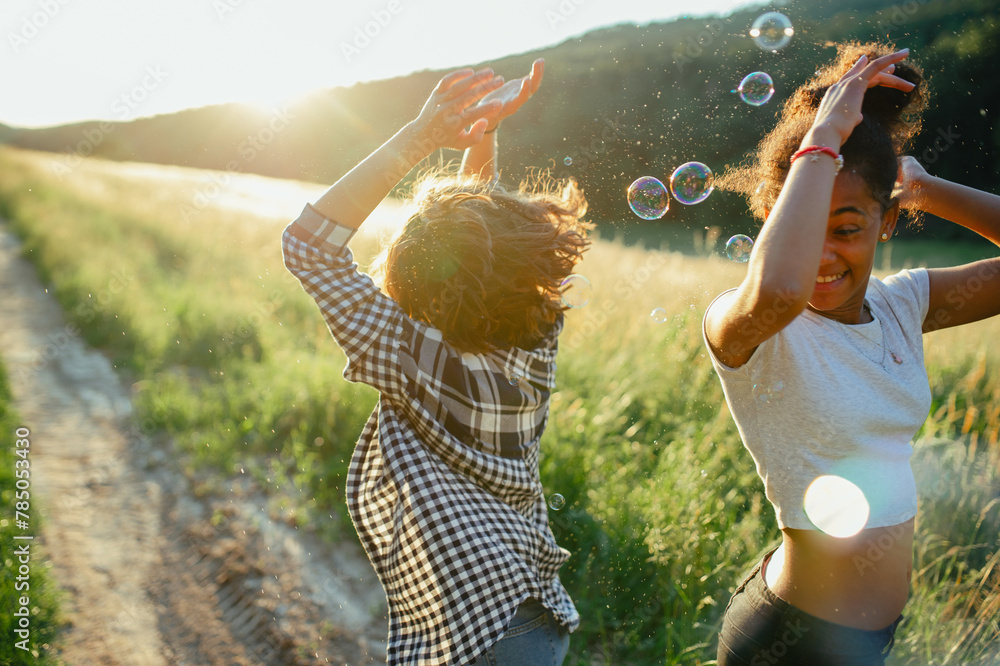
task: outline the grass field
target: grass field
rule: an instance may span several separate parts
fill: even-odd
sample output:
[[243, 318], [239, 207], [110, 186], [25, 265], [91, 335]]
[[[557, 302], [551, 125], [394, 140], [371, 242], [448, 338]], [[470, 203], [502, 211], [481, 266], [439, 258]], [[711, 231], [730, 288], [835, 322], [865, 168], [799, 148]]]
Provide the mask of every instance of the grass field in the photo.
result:
[[[223, 202], [247, 183], [220, 184], [209, 174], [172, 170], [173, 177], [87, 159], [64, 181], [51, 173], [48, 156], [5, 149], [0, 152], [0, 212], [24, 239], [25, 251], [90, 343], [108, 351], [118, 368], [136, 383], [139, 418], [177, 439], [204, 491], [227, 493], [233, 476], [250, 473], [272, 492], [272, 512], [336, 540], [347, 530], [342, 478], [357, 435], [376, 401], [374, 392], [343, 380], [344, 357], [332, 341], [315, 306], [281, 264], [279, 233], [315, 189], [314, 185], [269, 183], [293, 202], [258, 216]], [[543, 442], [542, 479], [547, 493], [564, 495], [566, 507], [549, 512], [558, 540], [574, 554], [561, 575], [585, 620], [572, 641], [570, 664], [708, 664], [714, 660], [714, 637], [732, 587], [779, 533], [748, 453], [743, 449], [701, 341], [700, 318], [714, 295], [738, 282], [745, 268], [716, 256], [691, 257], [599, 241], [578, 269], [595, 287], [590, 305], [568, 312], [549, 427]], [[914, 468], [921, 491], [912, 594], [892, 664], [1000, 664], [1000, 385], [998, 381], [1000, 320], [927, 335], [925, 345], [933, 399], [931, 412], [915, 443]], [[352, 245], [363, 264], [377, 246], [376, 234], [362, 235]], [[662, 324], [648, 315], [657, 306], [667, 311]], [[908, 260], [897, 250], [891, 260], [900, 265]]]

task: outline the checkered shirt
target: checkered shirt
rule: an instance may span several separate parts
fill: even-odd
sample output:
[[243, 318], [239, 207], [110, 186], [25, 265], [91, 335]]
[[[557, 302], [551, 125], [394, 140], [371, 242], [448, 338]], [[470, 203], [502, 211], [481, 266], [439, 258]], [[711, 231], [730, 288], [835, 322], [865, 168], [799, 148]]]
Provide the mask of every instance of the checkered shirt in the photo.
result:
[[556, 573], [570, 553], [558, 546], [550, 529], [538, 469], [539, 444], [547, 419], [561, 319], [535, 350], [509, 349], [480, 354], [462, 353], [442, 339], [441, 331], [409, 317], [358, 268], [347, 245], [355, 230], [325, 219], [308, 204], [299, 218], [286, 228], [282, 240], [285, 265], [318, 304], [333, 335], [349, 359], [343, 375], [349, 380], [369, 384], [380, 392], [379, 400], [358, 441], [347, 474], [347, 504], [357, 532], [387, 594], [389, 613], [388, 664], [469, 664], [501, 637], [519, 604], [529, 597], [538, 598], [571, 632], [579, 625], [579, 615]]

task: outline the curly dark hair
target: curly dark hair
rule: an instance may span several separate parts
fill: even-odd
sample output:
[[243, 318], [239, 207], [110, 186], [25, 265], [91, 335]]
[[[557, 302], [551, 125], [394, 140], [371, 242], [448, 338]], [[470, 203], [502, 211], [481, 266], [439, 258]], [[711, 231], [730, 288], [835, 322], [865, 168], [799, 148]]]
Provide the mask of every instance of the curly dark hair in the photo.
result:
[[[821, 69], [789, 98], [783, 107], [778, 124], [759, 144], [755, 157], [749, 162], [728, 171], [717, 182], [718, 187], [745, 194], [754, 217], [763, 220], [774, 205], [790, 169], [790, 159], [811, 127], [819, 105], [828, 88], [838, 81], [863, 54], [872, 59], [895, 52], [896, 48], [891, 44], [850, 42], [838, 45], [838, 56], [832, 63]], [[895, 65], [894, 75], [916, 85], [909, 93], [880, 85], [866, 90], [862, 106], [863, 119], [840, 149], [846, 169], [857, 173], [865, 182], [873, 199], [880, 203], [884, 213], [894, 202], [893, 189], [898, 173], [898, 159], [921, 128], [921, 115], [926, 105], [927, 87], [921, 69], [909, 59]]]
[[561, 282], [570, 274], [591, 241], [586, 236], [592, 225], [582, 220], [588, 205], [574, 180], [558, 182], [541, 175], [525, 181], [513, 192], [477, 179], [431, 173], [421, 177], [413, 188], [416, 211], [376, 260], [372, 272], [381, 280], [383, 289], [408, 315], [440, 330], [447, 341], [464, 352], [482, 353], [498, 348], [535, 348], [555, 322], [558, 313], [565, 309], [561, 299]]

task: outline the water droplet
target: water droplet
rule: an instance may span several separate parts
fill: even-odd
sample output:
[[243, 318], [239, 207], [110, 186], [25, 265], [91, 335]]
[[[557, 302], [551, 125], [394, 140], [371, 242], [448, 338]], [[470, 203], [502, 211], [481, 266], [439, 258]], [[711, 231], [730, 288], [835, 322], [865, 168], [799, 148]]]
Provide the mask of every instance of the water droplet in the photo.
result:
[[746, 103], [755, 106], [761, 106], [770, 100], [774, 93], [774, 87], [772, 77], [765, 72], [758, 71], [749, 74], [742, 79], [737, 89], [742, 100]]
[[714, 176], [710, 168], [703, 163], [691, 161], [681, 165], [672, 174], [670, 180], [670, 190], [674, 197], [682, 204], [691, 205], [702, 202], [710, 195], [714, 188]]
[[662, 182], [653, 177], [646, 176], [637, 179], [629, 186], [627, 196], [629, 205], [633, 212], [639, 217], [646, 220], [660, 219], [669, 209], [669, 199], [667, 191]]
[[579, 308], [588, 304], [592, 296], [592, 286], [589, 280], [585, 276], [578, 274], [571, 274], [564, 279], [560, 284], [560, 288], [562, 300], [565, 306], [571, 308]]
[[554, 510], [561, 510], [565, 505], [565, 497], [558, 493], [553, 493], [555, 494], [550, 495], [548, 503], [550, 508]]
[[727, 242], [726, 247], [726, 254], [732, 260], [744, 263], [749, 260], [753, 245], [753, 241], [747, 236], [740, 234], [732, 236]]
[[759, 16], [752, 24], [749, 33], [759, 47], [766, 51], [776, 51], [787, 45], [795, 33], [789, 18], [780, 12], [768, 12]]
[[651, 319], [656, 323], [661, 324], [666, 322], [668, 318], [667, 313], [665, 309], [661, 307], [657, 307], [652, 310], [650, 314]]

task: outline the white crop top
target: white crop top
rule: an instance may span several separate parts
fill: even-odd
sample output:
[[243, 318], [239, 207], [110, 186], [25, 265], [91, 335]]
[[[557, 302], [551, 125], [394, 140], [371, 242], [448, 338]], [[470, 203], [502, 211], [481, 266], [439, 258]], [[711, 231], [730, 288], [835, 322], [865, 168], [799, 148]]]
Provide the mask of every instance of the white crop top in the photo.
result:
[[861, 489], [870, 508], [866, 528], [890, 526], [906, 521], [917, 513], [917, 494], [910, 462], [911, 439], [929, 414], [931, 397], [923, 355], [922, 326], [928, 309], [929, 283], [926, 269], [903, 270], [883, 281], [871, 276], [865, 298], [876, 321], [865, 324], [846, 325], [806, 310], [781, 331], [760, 345], [746, 364], [736, 369], [723, 365], [706, 344], [745, 447], [750, 451], [781, 528], [816, 529], [804, 510], [804, 493], [814, 479], [825, 474], [846, 478]]

